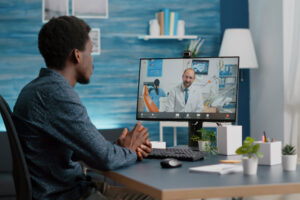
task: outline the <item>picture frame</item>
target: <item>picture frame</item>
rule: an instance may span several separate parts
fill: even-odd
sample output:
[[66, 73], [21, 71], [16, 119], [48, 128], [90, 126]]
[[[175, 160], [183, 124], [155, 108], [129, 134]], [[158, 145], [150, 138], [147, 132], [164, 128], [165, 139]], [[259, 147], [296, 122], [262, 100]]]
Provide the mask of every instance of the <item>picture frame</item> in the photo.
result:
[[42, 22], [45, 23], [49, 21], [52, 17], [57, 17], [66, 15], [67, 17], [69, 14], [69, 1], [67, 0], [42, 0]]
[[207, 75], [208, 74], [209, 62], [208, 60], [192, 60], [192, 67], [195, 72], [195, 74], [203, 75]]
[[108, 0], [72, 0], [72, 15], [82, 18], [104, 18], [104, 19], [108, 18]]
[[101, 39], [100, 34], [100, 28], [92, 28], [89, 34], [89, 36], [92, 42], [93, 47], [92, 50], [92, 55], [100, 55], [101, 53], [101, 48], [100, 37]]

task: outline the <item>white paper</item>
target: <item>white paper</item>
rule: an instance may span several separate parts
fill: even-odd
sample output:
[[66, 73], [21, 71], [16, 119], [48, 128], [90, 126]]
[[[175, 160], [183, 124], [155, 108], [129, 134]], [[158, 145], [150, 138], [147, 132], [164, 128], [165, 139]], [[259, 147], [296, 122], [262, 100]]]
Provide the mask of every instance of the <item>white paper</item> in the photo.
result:
[[152, 141], [151, 140], [152, 148], [166, 149], [166, 142]]
[[189, 171], [192, 172], [206, 172], [211, 173], [226, 174], [231, 173], [242, 172], [243, 170], [243, 169], [242, 165], [238, 164], [216, 164], [214, 165], [210, 165], [195, 167], [189, 168]]

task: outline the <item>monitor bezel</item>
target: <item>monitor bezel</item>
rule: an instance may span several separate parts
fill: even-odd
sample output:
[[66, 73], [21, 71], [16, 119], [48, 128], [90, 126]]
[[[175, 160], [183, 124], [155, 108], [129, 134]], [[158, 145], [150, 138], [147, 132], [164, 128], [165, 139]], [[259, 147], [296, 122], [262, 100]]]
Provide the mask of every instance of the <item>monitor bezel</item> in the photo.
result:
[[[137, 95], [136, 114], [136, 118], [137, 120], [148, 121], [190, 121], [209, 122], [235, 122], [237, 121], [238, 113], [238, 100], [239, 92], [238, 94], [239, 88], [239, 70], [240, 60], [239, 56], [221, 56], [217, 57], [187, 57], [189, 58], [183, 57], [179, 57], [155, 58], [140, 58], [139, 67], [138, 86]], [[234, 119], [200, 119], [190, 118], [192, 119], [184, 118], [186, 119], [180, 118], [182, 119], [178, 118], [174, 119], [175, 118], [145, 118], [139, 117], [138, 113], [138, 106], [140, 85], [141, 67], [141, 61], [147, 59], [147, 60], [152, 59], [198, 59], [198, 58], [202, 59], [221, 58], [237, 58], [238, 60], [238, 67], [236, 81], [236, 103], [235, 110], [236, 110]], [[200, 114], [212, 114], [210, 113], [200, 112], [202, 113]]]

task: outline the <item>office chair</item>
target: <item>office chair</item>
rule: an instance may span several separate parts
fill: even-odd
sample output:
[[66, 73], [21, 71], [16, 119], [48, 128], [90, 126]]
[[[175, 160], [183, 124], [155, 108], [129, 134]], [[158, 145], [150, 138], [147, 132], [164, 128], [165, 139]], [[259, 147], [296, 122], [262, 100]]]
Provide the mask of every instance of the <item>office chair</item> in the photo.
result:
[[7, 103], [0, 94], [0, 111], [6, 128], [10, 145], [12, 155], [13, 165], [13, 173], [14, 181], [16, 192], [17, 200], [32, 200], [32, 189], [30, 179], [30, 177], [25, 159], [20, 142], [18, 136], [16, 129], [12, 120], [12, 113]]

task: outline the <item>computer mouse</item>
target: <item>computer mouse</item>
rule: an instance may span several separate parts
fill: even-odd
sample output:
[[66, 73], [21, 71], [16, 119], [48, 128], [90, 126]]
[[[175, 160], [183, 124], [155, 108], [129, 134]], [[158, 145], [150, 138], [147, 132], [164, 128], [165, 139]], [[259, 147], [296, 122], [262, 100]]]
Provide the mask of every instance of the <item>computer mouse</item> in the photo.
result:
[[172, 168], [181, 167], [182, 165], [182, 164], [179, 160], [172, 158], [167, 158], [163, 160], [160, 162], [162, 168]]

